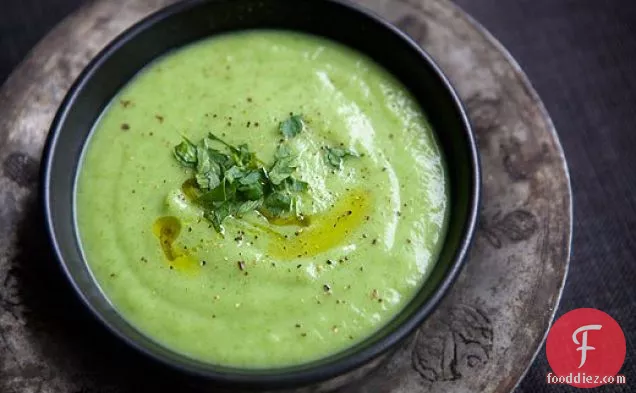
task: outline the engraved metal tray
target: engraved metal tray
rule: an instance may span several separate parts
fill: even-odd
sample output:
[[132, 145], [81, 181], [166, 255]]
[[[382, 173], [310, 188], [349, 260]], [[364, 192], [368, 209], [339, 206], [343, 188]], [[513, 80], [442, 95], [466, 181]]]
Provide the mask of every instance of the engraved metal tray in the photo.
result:
[[[468, 263], [448, 296], [408, 344], [368, 379], [342, 392], [371, 393], [460, 392], [511, 392], [534, 359], [557, 307], [568, 267], [572, 219], [569, 180], [564, 155], [547, 112], [522, 71], [506, 51], [477, 23], [447, 0], [368, 0], [363, 3], [397, 25], [419, 42], [432, 55], [453, 82], [467, 106], [477, 135], [483, 170], [483, 202], [480, 225]], [[90, 317], [86, 316], [58, 270], [47, 243], [38, 202], [38, 167], [44, 140], [56, 110], [73, 80], [96, 53], [127, 27], [175, 0], [101, 0], [89, 3], [56, 27], [25, 59], [0, 91], [0, 392], [11, 393], [35, 392], [76, 393], [180, 392], [188, 390], [182, 378], [163, 371], [110, 336]]]

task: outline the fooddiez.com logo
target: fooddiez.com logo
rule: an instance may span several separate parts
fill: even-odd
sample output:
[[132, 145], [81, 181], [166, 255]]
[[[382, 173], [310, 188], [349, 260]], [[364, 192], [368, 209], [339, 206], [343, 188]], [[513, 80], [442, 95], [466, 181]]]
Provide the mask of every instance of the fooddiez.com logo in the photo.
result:
[[546, 343], [547, 358], [553, 373], [549, 373], [547, 377], [547, 383], [567, 384], [581, 388], [591, 388], [608, 384], [625, 383], [625, 377], [617, 374], [623, 365], [626, 353], [626, 343], [624, 334], [618, 323], [609, 315], [599, 310], [590, 308], [582, 308], [568, 312], [556, 321], [550, 330]]

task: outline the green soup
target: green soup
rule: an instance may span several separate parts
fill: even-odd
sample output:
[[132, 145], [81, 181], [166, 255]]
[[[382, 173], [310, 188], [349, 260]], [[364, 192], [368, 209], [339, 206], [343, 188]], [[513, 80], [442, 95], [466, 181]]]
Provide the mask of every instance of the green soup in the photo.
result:
[[[150, 64], [116, 96], [97, 123], [85, 151], [76, 188], [77, 222], [84, 254], [97, 282], [114, 307], [141, 331], [167, 347], [194, 358], [220, 365], [257, 368], [300, 364], [341, 351], [368, 337], [394, 317], [419, 290], [435, 263], [445, 235], [448, 185], [441, 153], [424, 114], [402, 84], [366, 56], [322, 38], [288, 32], [252, 31], [219, 36], [182, 48]], [[282, 138], [279, 126], [291, 113], [302, 114], [303, 131], [286, 142], [299, 158], [295, 176], [310, 185], [297, 202], [307, 222], [268, 219], [254, 210], [241, 218], [229, 217], [224, 221], [225, 235], [218, 234], [198, 206], [190, 202], [182, 185], [192, 174], [177, 163], [172, 149], [186, 137], [196, 142], [212, 131], [233, 145], [247, 144], [263, 162], [271, 161]], [[325, 158], [324, 146], [336, 146], [356, 152], [357, 157], [346, 157], [338, 169]]]

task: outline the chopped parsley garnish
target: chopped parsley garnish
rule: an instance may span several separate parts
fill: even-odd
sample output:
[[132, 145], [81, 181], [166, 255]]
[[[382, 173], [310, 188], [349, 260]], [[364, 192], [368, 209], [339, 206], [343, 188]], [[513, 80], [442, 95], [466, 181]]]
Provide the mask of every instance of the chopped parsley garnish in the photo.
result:
[[292, 138], [299, 134], [303, 129], [303, 121], [301, 115], [292, 115], [287, 119], [280, 123], [279, 130], [283, 134], [285, 138]]
[[[245, 143], [234, 147], [210, 132], [209, 134], [196, 145], [186, 138], [174, 148], [174, 155], [181, 166], [194, 170], [193, 180], [188, 181], [188, 196], [204, 210], [204, 215], [219, 233], [223, 233], [223, 222], [228, 216], [239, 217], [257, 210], [266, 216], [276, 217], [295, 212], [298, 216], [298, 194], [307, 191], [308, 187], [307, 183], [293, 177], [296, 167], [296, 158], [288, 146], [284, 144], [278, 146], [273, 164], [266, 165], [258, 159]], [[296, 125], [289, 125], [284, 127], [292, 136], [298, 133], [302, 127], [302, 122], [299, 118], [291, 122], [299, 121], [300, 127], [296, 132]]]
[[336, 148], [326, 147], [325, 159], [333, 168], [340, 169], [342, 166], [343, 160], [348, 157], [358, 157], [358, 155], [350, 150], [341, 148]]
[[175, 147], [174, 152], [176, 158], [182, 166], [193, 168], [197, 162], [197, 155], [196, 146], [188, 140], [184, 138], [183, 142]]

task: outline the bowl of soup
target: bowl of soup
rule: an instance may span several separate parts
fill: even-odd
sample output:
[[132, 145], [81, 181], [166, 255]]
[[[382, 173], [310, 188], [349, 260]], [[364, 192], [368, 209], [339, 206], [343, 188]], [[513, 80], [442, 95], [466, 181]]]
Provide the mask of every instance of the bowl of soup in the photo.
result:
[[362, 9], [336, 1], [248, 0], [185, 1], [162, 10], [130, 28], [106, 47], [79, 76], [60, 108], [48, 137], [43, 164], [43, 203], [53, 248], [69, 281], [88, 308], [113, 333], [152, 358], [183, 371], [226, 385], [268, 388], [319, 384], [365, 366], [407, 338], [430, 314], [457, 277], [469, 248], [479, 204], [479, 163], [470, 124], [457, 94], [430, 56], [397, 29]]

